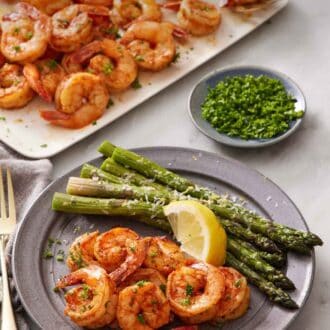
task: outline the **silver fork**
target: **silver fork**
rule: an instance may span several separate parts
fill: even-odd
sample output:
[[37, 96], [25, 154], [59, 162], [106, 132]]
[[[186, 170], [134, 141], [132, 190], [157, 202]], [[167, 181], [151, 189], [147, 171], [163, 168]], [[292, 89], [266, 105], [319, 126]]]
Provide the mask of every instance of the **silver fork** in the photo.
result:
[[16, 214], [15, 205], [14, 194], [11, 176], [9, 169], [7, 167], [7, 180], [8, 202], [8, 216], [6, 208], [7, 210], [5, 195], [4, 190], [4, 186], [1, 166], [0, 169], [0, 208], [1, 212], [0, 221], [0, 255], [2, 275], [3, 291], [2, 310], [2, 314], [1, 329], [6, 330], [16, 330], [17, 328], [15, 323], [15, 319], [11, 302], [9, 286], [7, 269], [5, 259], [5, 253], [4, 253], [6, 241], [7, 241], [10, 234], [14, 231], [16, 224]]

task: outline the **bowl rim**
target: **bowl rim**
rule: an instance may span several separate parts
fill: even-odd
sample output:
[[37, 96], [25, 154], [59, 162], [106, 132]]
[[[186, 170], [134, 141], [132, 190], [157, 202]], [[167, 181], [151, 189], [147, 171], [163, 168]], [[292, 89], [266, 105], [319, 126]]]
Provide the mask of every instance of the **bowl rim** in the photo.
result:
[[[241, 148], [261, 148], [275, 144], [285, 139], [297, 131], [301, 125], [307, 113], [307, 104], [305, 95], [299, 85], [291, 78], [287, 75], [279, 71], [262, 66], [252, 65], [231, 65], [220, 69], [213, 70], [205, 75], [196, 83], [194, 85], [189, 94], [188, 101], [188, 112], [191, 120], [198, 130], [211, 139], [224, 145]], [[210, 129], [217, 134], [218, 138], [211, 135], [208, 129], [205, 129], [201, 127], [193, 114], [191, 100], [198, 87], [207, 80], [219, 74], [226, 74], [227, 72], [238, 71], [242, 70], [257, 70], [262, 71], [262, 74], [266, 75], [269, 73], [283, 81], [287, 82], [296, 89], [297, 89], [301, 96], [301, 100], [303, 104], [303, 109], [301, 109], [304, 113], [303, 117], [296, 120], [294, 125], [285, 132], [277, 137], [263, 140], [259, 139], [252, 140], [244, 140], [237, 137], [231, 137], [223, 133], [218, 133], [210, 124]], [[238, 72], [238, 75], [243, 75]], [[224, 80], [222, 79], [218, 81]]]

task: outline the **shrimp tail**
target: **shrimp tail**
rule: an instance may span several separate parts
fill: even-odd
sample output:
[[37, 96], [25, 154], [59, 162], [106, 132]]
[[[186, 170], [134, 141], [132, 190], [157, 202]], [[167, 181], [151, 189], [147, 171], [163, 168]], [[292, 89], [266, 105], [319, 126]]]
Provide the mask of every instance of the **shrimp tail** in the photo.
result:
[[139, 267], [141, 266], [145, 258], [147, 251], [148, 243], [144, 240], [139, 240], [137, 244], [136, 250], [132, 251], [126, 260], [126, 262], [122, 263], [117, 269], [109, 274], [110, 279], [114, 281], [117, 284], [125, 280], [130, 275]]
[[70, 115], [57, 111], [52, 111], [44, 110], [46, 111], [41, 110], [40, 112], [40, 116], [44, 119], [48, 121], [53, 122], [59, 120], [66, 120], [70, 119]]
[[65, 288], [65, 287], [74, 285], [75, 284], [81, 283], [81, 280], [78, 275], [77, 277], [76, 274], [78, 271], [71, 273], [65, 275], [58, 280], [56, 284], [56, 288], [61, 289]]
[[183, 42], [187, 41], [187, 40], [189, 36], [188, 32], [182, 28], [177, 25], [174, 25], [174, 29], [173, 30], [172, 35], [178, 39]]
[[162, 4], [161, 7], [178, 12], [180, 8], [181, 4], [181, 1], [180, 0], [178, 1], [168, 1]]
[[83, 47], [72, 55], [70, 61], [77, 63], [83, 63], [89, 59], [95, 54], [102, 51], [102, 43], [98, 40], [96, 40]]
[[51, 93], [49, 93], [43, 85], [40, 79], [40, 75], [38, 70], [36, 66], [33, 64], [29, 63], [25, 65], [23, 69], [23, 73], [29, 84], [32, 89], [39, 94], [41, 98], [48, 102], [52, 102], [52, 97]]

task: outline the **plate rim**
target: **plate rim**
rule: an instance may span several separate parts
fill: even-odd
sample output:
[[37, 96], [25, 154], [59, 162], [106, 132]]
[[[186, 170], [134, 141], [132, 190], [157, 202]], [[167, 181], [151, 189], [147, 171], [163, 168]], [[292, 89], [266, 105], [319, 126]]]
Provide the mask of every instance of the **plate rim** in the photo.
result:
[[[193, 154], [202, 153], [208, 156], [217, 158], [219, 160], [224, 160], [230, 163], [234, 163], [235, 165], [243, 168], [260, 177], [262, 177], [281, 192], [290, 202], [300, 216], [302, 222], [308, 231], [310, 231], [307, 222], [296, 205], [288, 195], [273, 181], [264, 175], [258, 170], [248, 166], [240, 161], [211, 152], [198, 149], [172, 146], [153, 146], [149, 147], [130, 148], [130, 151], [138, 152], [145, 151], [166, 150], [180, 152], [189, 152]], [[31, 210], [43, 195], [53, 186], [63, 179], [72, 172], [80, 169], [82, 165], [81, 164], [70, 169], [64, 174], [54, 180], [44, 188], [42, 192], [38, 195], [23, 216], [21, 221], [19, 223], [14, 238], [11, 258], [12, 268], [12, 272], [17, 293], [26, 313], [37, 326], [42, 329], [42, 327], [36, 317], [34, 316], [25, 300], [21, 294], [20, 284], [17, 281], [17, 274], [15, 256], [20, 253], [17, 250], [19, 235], [21, 235], [22, 228]], [[313, 248], [310, 258], [311, 264], [311, 270], [310, 279], [307, 286], [306, 293], [301, 302], [299, 309], [295, 310], [293, 315], [283, 329], [284, 330], [288, 329], [300, 314], [304, 308], [309, 297], [312, 289], [315, 276], [315, 269], [316, 267], [315, 252]], [[92, 162], [104, 159], [102, 155], [85, 162]], [[274, 307], [278, 307], [275, 304]]]
[[[298, 83], [286, 74], [278, 70], [277, 70], [263, 66], [251, 65], [245, 64], [247, 65], [231, 65], [218, 69], [212, 71], [203, 76], [197, 83], [195, 83], [190, 92], [187, 103], [188, 114], [195, 127], [206, 136], [216, 142], [231, 147], [248, 149], [257, 148], [262, 148], [276, 144], [287, 138], [296, 132], [302, 124], [307, 114], [307, 103], [305, 95]], [[200, 126], [193, 113], [192, 98], [199, 86], [207, 80], [220, 73], [225, 74], [226, 72], [239, 71], [242, 70], [256, 70], [263, 71], [266, 75], [269, 73], [274, 75], [289, 83], [292, 86], [296, 88], [301, 95], [301, 99], [305, 108], [303, 110], [304, 116], [296, 120], [294, 125], [285, 132], [277, 137], [269, 139], [265, 141], [259, 140], [245, 140], [238, 138], [233, 138], [223, 133], [217, 132], [211, 125], [209, 130], [205, 129]], [[208, 130], [215, 132], [217, 137], [212, 136]], [[231, 139], [227, 142], [226, 138]]]

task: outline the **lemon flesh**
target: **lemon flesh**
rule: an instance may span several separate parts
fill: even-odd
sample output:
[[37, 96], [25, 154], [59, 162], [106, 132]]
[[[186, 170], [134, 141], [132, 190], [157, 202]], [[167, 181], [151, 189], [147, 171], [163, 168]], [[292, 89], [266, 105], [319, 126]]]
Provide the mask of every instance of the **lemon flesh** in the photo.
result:
[[181, 249], [188, 254], [197, 259], [211, 264], [217, 266], [223, 265], [225, 261], [227, 240], [226, 233], [215, 215], [210, 209], [196, 201], [175, 201], [164, 207], [164, 212], [170, 223], [175, 237], [181, 244]]

